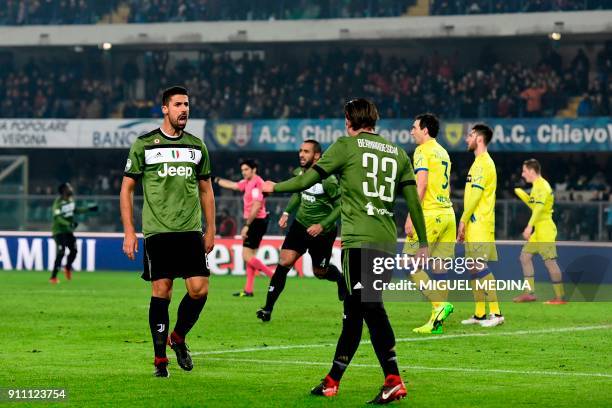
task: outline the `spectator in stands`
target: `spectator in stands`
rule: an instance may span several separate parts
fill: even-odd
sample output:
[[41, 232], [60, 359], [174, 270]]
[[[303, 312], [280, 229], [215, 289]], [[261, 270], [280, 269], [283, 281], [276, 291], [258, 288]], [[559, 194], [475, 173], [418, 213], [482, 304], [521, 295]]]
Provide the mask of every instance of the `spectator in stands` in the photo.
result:
[[542, 108], [542, 96], [546, 91], [545, 87], [542, 83], [538, 83], [534, 82], [530, 83], [525, 90], [521, 92], [520, 97], [525, 100], [526, 104], [526, 116], [531, 117], [535, 117], [540, 116]]
[[593, 107], [590, 95], [588, 93], [584, 93], [581, 99], [577, 108], [577, 116], [580, 117], [588, 117], [592, 116], [593, 112]]
[[585, 53], [583, 49], [579, 49], [576, 55], [572, 61], [570, 69], [573, 76], [577, 82], [578, 90], [584, 92], [588, 90], [590, 65], [588, 58]]

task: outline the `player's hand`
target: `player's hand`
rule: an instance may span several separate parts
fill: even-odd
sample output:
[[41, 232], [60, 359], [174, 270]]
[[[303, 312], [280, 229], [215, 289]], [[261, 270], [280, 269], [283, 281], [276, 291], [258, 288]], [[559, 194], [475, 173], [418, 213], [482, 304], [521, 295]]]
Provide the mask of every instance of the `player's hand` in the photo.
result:
[[412, 221], [410, 215], [408, 215], [405, 224], [405, 231], [407, 235], [407, 237], [412, 238], [414, 235], [414, 229]]
[[523, 238], [528, 241], [530, 238], [533, 232], [533, 226], [529, 226], [529, 224], [524, 230], [522, 234]]
[[89, 211], [93, 212], [97, 212], [99, 208], [98, 209], [98, 204], [92, 204], [88, 207]]
[[460, 222], [457, 229], [457, 239], [456, 237], [457, 242], [464, 242], [465, 238], [465, 223], [462, 221], [460, 221]]
[[269, 181], [265, 181], [263, 187], [263, 193], [273, 193], [274, 191], [274, 187], [276, 183], [268, 180]]
[[71, 225], [72, 228], [75, 229], [78, 227], [79, 223], [77, 222], [72, 222]]
[[245, 225], [241, 230], [241, 231], [240, 235], [243, 240], [246, 239], [248, 232], [249, 228], [250, 227]]
[[307, 233], [313, 237], [315, 237], [322, 233], [323, 232], [323, 228], [321, 224], [314, 224], [307, 229]]
[[208, 230], [204, 235], [204, 245], [205, 253], [207, 254], [211, 252], [214, 247], [214, 233], [210, 232], [209, 234]]
[[424, 262], [420, 264], [424, 266], [429, 256], [429, 251], [428, 246], [422, 246], [424, 247], [419, 247], [416, 252], [414, 257], [417, 259], [421, 258], [423, 260], [418, 262]]
[[131, 260], [135, 260], [135, 255], [138, 251], [138, 240], [135, 233], [131, 232], [132, 233], [125, 233], [124, 237], [123, 246], [123, 251], [127, 257]]
[[284, 213], [285, 214], [282, 214], [279, 220], [278, 224], [280, 228], [284, 229], [287, 227], [289, 215]]

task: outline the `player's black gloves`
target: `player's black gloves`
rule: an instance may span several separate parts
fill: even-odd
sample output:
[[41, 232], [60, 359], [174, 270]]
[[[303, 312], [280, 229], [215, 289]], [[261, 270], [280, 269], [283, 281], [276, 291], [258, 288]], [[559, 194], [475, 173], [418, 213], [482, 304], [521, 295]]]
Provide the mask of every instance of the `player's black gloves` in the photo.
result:
[[91, 206], [90, 204], [88, 208], [89, 210], [89, 211], [93, 212], [97, 212], [99, 208], [98, 209], [98, 204], [91, 204]]
[[78, 227], [78, 222], [72, 222], [71, 225], [72, 228], [75, 229]]

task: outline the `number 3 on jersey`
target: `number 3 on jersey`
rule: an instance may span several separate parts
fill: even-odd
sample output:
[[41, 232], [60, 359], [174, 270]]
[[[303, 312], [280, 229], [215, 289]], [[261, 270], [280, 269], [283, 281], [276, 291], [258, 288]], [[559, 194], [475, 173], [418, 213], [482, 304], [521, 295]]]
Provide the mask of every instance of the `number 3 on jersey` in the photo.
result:
[[379, 157], [371, 153], [363, 153], [362, 158], [362, 165], [366, 170], [366, 176], [367, 180], [362, 183], [364, 195], [368, 197], [379, 197], [382, 201], [393, 202], [395, 185], [395, 181], [397, 174], [397, 163], [395, 159], [388, 157], [383, 157], [380, 161], [381, 166], [380, 170], [385, 180], [378, 186], [379, 161]]

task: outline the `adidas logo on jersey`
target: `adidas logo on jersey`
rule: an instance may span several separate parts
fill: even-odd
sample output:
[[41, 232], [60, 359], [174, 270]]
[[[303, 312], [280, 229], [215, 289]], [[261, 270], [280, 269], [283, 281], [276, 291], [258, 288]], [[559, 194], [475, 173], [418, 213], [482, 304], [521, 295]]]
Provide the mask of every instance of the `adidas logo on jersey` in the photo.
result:
[[166, 163], [164, 163], [163, 168], [158, 171], [158, 175], [161, 177], [166, 177], [170, 176], [171, 177], [175, 176], [186, 177], [191, 177], [193, 174], [193, 170], [191, 167], [181, 166], [170, 166]]

